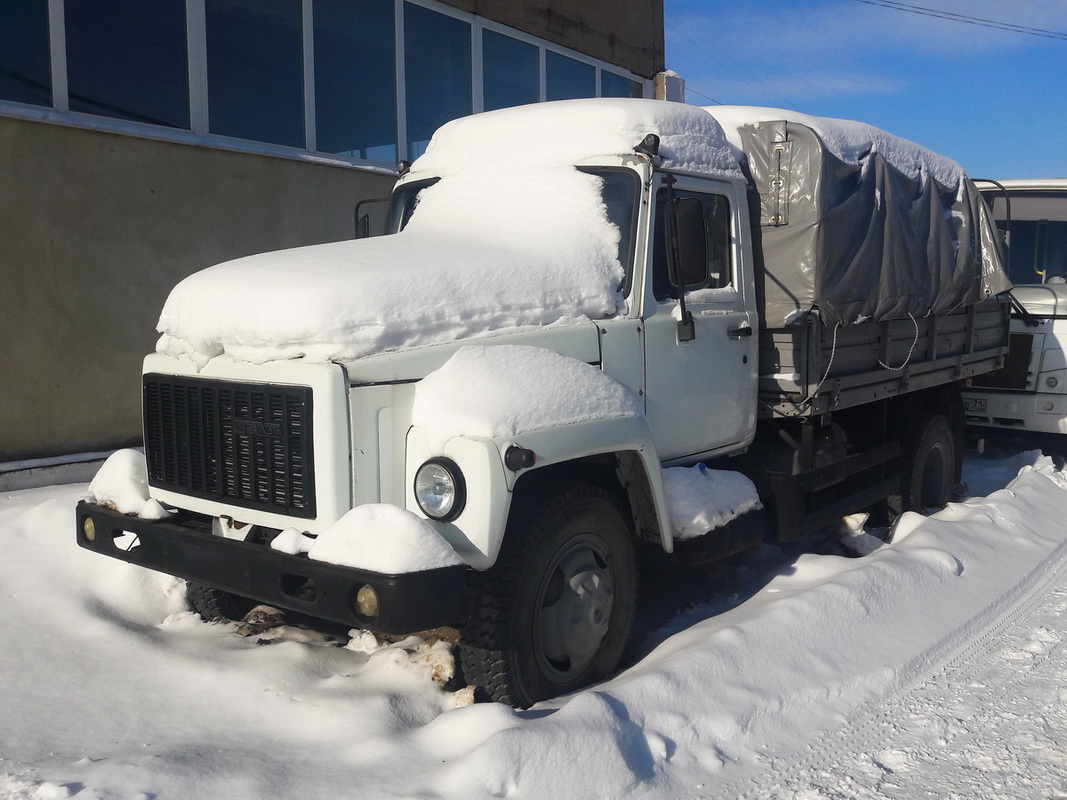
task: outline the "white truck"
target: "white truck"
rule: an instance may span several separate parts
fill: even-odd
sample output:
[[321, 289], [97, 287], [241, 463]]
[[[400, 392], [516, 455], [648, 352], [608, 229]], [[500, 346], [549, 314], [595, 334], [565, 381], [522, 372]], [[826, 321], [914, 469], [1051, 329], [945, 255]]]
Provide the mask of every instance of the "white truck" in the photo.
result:
[[792, 541], [850, 512], [882, 504], [897, 512], [944, 505], [959, 480], [963, 381], [1001, 366], [1007, 347], [1008, 308], [994, 229], [972, 183], [957, 165], [870, 126], [770, 109], [700, 108], [657, 101], [608, 99], [541, 104], [477, 115], [446, 124], [393, 190], [389, 235], [248, 257], [197, 273], [176, 286], [162, 312], [158, 350], [143, 361], [144, 449], [151, 497], [171, 513], [159, 521], [121, 514], [102, 503], [81, 503], [76, 537], [83, 548], [188, 579], [192, 604], [206, 617], [238, 618], [255, 601], [390, 636], [454, 627], [464, 676], [494, 699], [523, 707], [597, 680], [617, 668], [635, 611], [639, 539], [695, 564], [726, 557], [765, 541]]
[[1006, 260], [1017, 306], [1011, 325], [1010, 346], [1005, 368], [997, 372], [974, 377], [964, 395], [968, 423], [979, 436], [1035, 441], [1043, 436], [1045, 445], [1050, 435], [1067, 434], [1067, 179], [1032, 179], [1028, 180], [980, 181], [976, 183], [992, 210], [997, 225], [1005, 234], [1009, 256]]

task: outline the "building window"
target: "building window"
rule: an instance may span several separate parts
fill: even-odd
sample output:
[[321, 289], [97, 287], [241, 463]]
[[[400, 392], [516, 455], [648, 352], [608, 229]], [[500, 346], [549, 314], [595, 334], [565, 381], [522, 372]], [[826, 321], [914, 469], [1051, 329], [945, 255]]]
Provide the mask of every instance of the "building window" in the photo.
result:
[[482, 35], [483, 102], [484, 111], [537, 102], [540, 98], [540, 61], [539, 48], [535, 45], [495, 32], [487, 30]]
[[314, 0], [315, 103], [317, 151], [395, 164], [397, 157], [396, 78], [395, 18], [393, 0]]
[[555, 100], [596, 97], [596, 68], [591, 64], [586, 63], [549, 51], [546, 55], [546, 83], [548, 100]]
[[638, 82], [617, 74], [601, 70], [601, 96], [606, 97], [641, 98], [643, 94], [643, 86]]
[[208, 108], [210, 133], [302, 148], [305, 144], [303, 78], [302, 15], [301, 0], [205, 0], [208, 83]]
[[[215, 136], [234, 139], [217, 146], [278, 154], [278, 146], [390, 165], [422, 155], [433, 132], [449, 120], [483, 110], [491, 110], [550, 99], [643, 96], [649, 83], [620, 69], [435, 0], [0, 0], [0, 113], [65, 122], [198, 143]], [[87, 122], [82, 114], [115, 120]], [[166, 133], [143, 125], [169, 127]], [[62, 31], [50, 26], [62, 20]]]
[[0, 99], [50, 107], [52, 100], [47, 0], [26, 0], [22, 2], [10, 2], [0, 3]]
[[473, 110], [471, 48], [472, 27], [469, 23], [408, 2], [404, 8], [405, 83], [407, 116], [408, 157], [414, 159], [424, 151], [433, 132], [447, 121], [470, 114]]
[[190, 125], [185, 7], [184, 0], [155, 0], [151, 3], [134, 0], [68, 0], [64, 6], [69, 108], [73, 111], [186, 129]]

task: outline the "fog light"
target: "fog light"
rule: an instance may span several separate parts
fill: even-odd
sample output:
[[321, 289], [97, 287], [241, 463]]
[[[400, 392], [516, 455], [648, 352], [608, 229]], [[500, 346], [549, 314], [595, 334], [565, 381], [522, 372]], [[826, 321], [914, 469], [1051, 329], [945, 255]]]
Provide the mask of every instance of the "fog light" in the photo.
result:
[[91, 517], [86, 517], [83, 521], [82, 528], [83, 526], [83, 533], [87, 541], [91, 542], [95, 542], [95, 524]]
[[358, 591], [356, 595], [356, 611], [362, 617], [369, 619], [376, 618], [379, 612], [379, 602], [377, 594], [373, 587], [369, 585], [364, 585]]
[[1047, 387], [1051, 388], [1055, 388], [1058, 384], [1057, 378], [1053, 377], [1048, 377], [1046, 380]]

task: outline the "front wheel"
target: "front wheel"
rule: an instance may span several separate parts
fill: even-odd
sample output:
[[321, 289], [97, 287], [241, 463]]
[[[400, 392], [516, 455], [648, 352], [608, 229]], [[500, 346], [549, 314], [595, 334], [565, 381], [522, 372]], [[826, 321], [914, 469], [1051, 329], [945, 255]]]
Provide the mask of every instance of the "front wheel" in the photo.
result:
[[637, 574], [633, 546], [627, 518], [615, 497], [599, 488], [583, 484], [551, 484], [534, 491], [514, 505], [497, 565], [480, 577], [459, 646], [465, 677], [486, 691], [492, 699], [522, 708], [599, 680], [617, 667], [630, 630], [636, 603]]

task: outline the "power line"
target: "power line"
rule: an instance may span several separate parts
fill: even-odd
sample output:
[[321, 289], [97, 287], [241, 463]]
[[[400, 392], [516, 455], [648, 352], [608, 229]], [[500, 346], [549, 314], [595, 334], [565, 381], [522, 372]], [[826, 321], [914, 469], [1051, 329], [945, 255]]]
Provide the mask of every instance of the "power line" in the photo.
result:
[[861, 3], [931, 17], [1000, 30], [1058, 40], [1067, 41], [1067, 33], [1044, 29], [1007, 23], [908, 4], [894, 0], [853, 0]]
[[686, 84], [685, 91], [695, 94], [705, 99], [710, 101], [715, 104], [723, 105], [722, 101], [720, 101], [705, 94], [697, 90]]
[[[759, 85], [755, 84], [720, 58], [704, 47], [704, 43], [711, 44], [703, 37], [695, 37], [681, 25], [680, 21], [670, 12], [665, 13], [665, 23], [678, 35], [687, 40], [690, 44], [707, 57], [718, 63], [739, 80], [756, 92], [771, 100], [779, 100], [784, 102], [784, 98], [771, 87], [754, 77], [753, 78]], [[713, 99], [692, 89], [687, 86], [687, 91], [691, 91], [707, 99]], [[745, 69], [734, 61], [741, 70]], [[724, 55], [724, 57], [732, 61], [729, 57]], [[678, 25], [672, 24], [677, 21]]]

